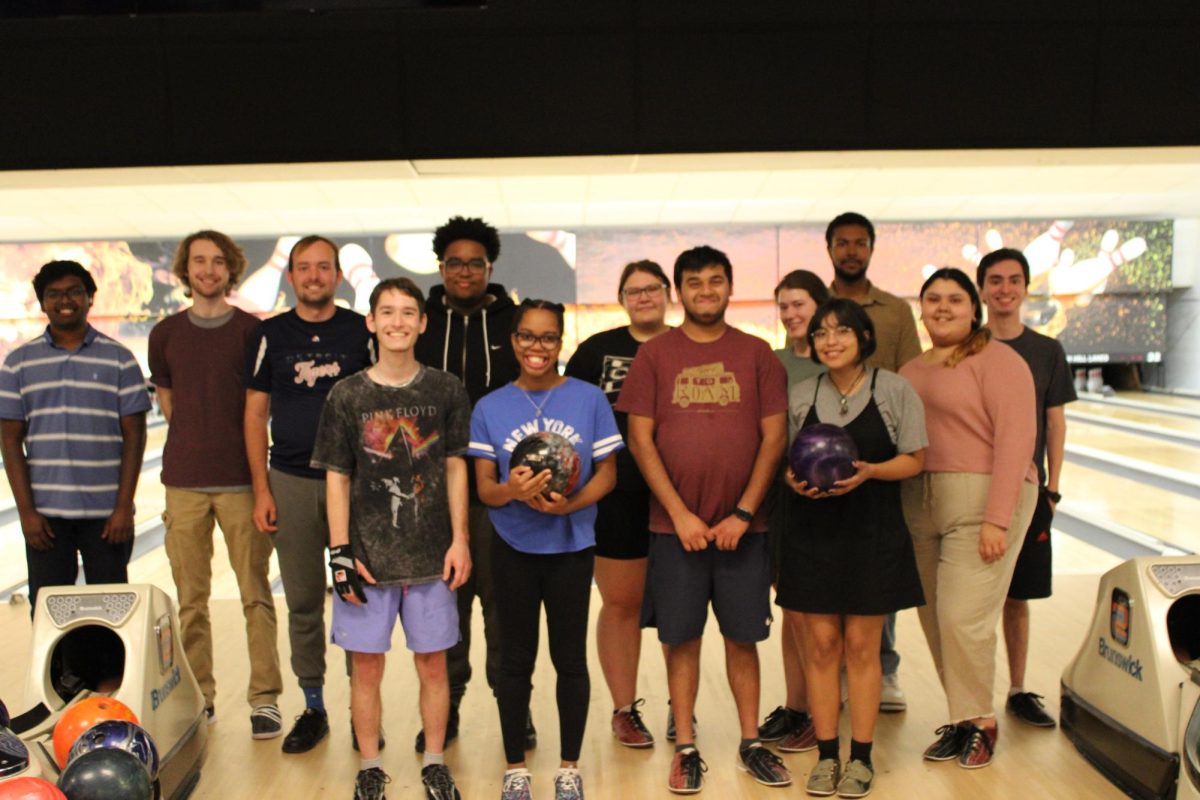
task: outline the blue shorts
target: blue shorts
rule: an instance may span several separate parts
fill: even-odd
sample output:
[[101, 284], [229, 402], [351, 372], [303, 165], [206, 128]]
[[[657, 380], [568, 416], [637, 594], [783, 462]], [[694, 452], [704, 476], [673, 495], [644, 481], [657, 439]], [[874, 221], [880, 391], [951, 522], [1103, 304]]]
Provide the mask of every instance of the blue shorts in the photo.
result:
[[333, 603], [331, 642], [350, 652], [383, 653], [389, 651], [396, 618], [400, 618], [408, 649], [415, 653], [432, 653], [446, 650], [458, 643], [460, 639], [456, 593], [450, 590], [445, 581], [438, 580], [433, 582], [406, 586], [363, 587], [368, 602], [361, 606], [356, 606], [335, 596]]
[[748, 643], [767, 640], [772, 619], [769, 596], [771, 581], [770, 555], [766, 533], [745, 533], [735, 551], [719, 551], [713, 542], [703, 551], [687, 552], [675, 534], [653, 534], [651, 538], [646, 586], [641, 615], [641, 627], [657, 627], [660, 643], [677, 645], [701, 638], [707, 621], [710, 601], [723, 637], [732, 641]]

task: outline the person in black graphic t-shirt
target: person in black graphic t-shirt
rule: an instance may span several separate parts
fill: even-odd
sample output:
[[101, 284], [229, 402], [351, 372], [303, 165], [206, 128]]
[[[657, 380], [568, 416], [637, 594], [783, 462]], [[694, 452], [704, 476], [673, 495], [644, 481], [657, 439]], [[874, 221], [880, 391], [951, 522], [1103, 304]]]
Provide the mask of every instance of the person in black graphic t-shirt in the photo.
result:
[[[324, 399], [336, 382], [369, 366], [374, 361], [374, 343], [362, 315], [334, 305], [334, 294], [342, 276], [336, 244], [322, 236], [307, 236], [298, 241], [288, 257], [287, 278], [296, 293], [297, 305], [293, 310], [262, 322], [251, 339], [246, 380], [245, 437], [254, 495], [254, 523], [260, 532], [273, 534], [288, 611], [291, 665], [305, 696], [305, 710], [283, 742], [284, 753], [307, 752], [329, 732], [323, 697], [325, 662], [325, 549], [329, 539], [325, 507], [325, 473], [309, 466]], [[271, 419], [271, 445], [268, 471], [267, 419]]]
[[[653, 746], [654, 738], [643, 723], [639, 707], [643, 701], [637, 698], [637, 675], [641, 641], [640, 619], [650, 541], [649, 522], [650, 491], [628, 450], [617, 452], [617, 488], [597, 504], [595, 578], [603, 603], [598, 618], [596, 635], [599, 660], [613, 700], [612, 731], [620, 744], [636, 748]], [[580, 344], [566, 366], [565, 374], [599, 386], [611, 404], [615, 403], [640, 345], [669, 329], [664, 318], [670, 298], [669, 282], [659, 264], [646, 260], [627, 264], [621, 275], [617, 296], [628, 314], [631, 324], [593, 335]], [[627, 437], [627, 414], [615, 414], [622, 437]]]

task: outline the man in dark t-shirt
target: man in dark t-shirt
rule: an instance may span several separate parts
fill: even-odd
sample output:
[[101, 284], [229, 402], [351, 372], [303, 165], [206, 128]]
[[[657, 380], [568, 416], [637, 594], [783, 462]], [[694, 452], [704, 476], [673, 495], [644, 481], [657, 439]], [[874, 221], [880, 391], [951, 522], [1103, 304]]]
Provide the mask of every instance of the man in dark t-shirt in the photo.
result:
[[338, 597], [333, 606], [332, 640], [350, 654], [353, 665], [351, 684], [352, 719], [362, 758], [354, 797], [378, 798], [389, 779], [382, 770], [379, 755], [380, 686], [395, 620], [399, 617], [419, 675], [425, 741], [422, 775], [427, 797], [459, 797], [443, 757], [451, 700], [445, 651], [460, 640], [456, 592], [470, 574], [466, 454], [471, 406], [464, 385], [450, 373], [420, 365], [412, 349], [426, 322], [423, 293], [406, 277], [383, 280], [371, 293], [367, 325], [378, 337], [381, 355], [377, 364], [340, 382], [330, 391], [321, 416], [311, 466], [325, 470], [329, 493], [330, 564]]
[[[247, 358], [245, 439], [254, 496], [254, 524], [260, 532], [273, 534], [287, 606], [291, 665], [305, 696], [305, 710], [283, 742], [284, 753], [300, 753], [312, 749], [329, 731], [323, 696], [326, 648], [324, 618], [326, 579], [324, 554], [328, 539], [325, 505], [325, 472], [309, 466], [315, 435], [325, 397], [336, 382], [365, 368], [374, 361], [374, 342], [361, 315], [334, 305], [334, 294], [342, 276], [336, 245], [322, 236], [305, 236], [292, 247], [286, 275], [296, 294], [296, 308], [261, 323], [253, 337]], [[268, 470], [268, 418], [270, 422], [271, 445]]]
[[701, 639], [711, 601], [724, 638], [727, 670], [737, 708], [741, 739], [737, 762], [761, 784], [781, 786], [792, 782], [786, 766], [758, 740], [759, 665], [755, 643], [768, 637], [770, 572], [763, 502], [786, 443], [786, 373], [766, 342], [727, 325], [724, 316], [732, 291], [732, 267], [725, 253], [710, 247], [697, 247], [678, 256], [673, 279], [685, 313], [684, 324], [643, 344], [630, 368], [615, 409], [628, 414], [629, 445], [653, 496], [650, 513], [651, 542], [642, 626], [655, 627], [667, 650], [668, 682], [677, 746], [667, 784], [676, 793], [700, 792], [704, 767], [694, 743], [693, 712], [698, 688]]
[[273, 541], [256, 530], [253, 521], [254, 500], [243, 435], [245, 393], [241, 390], [246, 349], [260, 320], [225, 300], [247, 265], [240, 246], [218, 231], [201, 231], [184, 238], [175, 254], [173, 272], [193, 301], [191, 307], [157, 323], [149, 335], [148, 356], [151, 375], [169, 431], [163, 454], [161, 479], [165, 487], [165, 547], [177, 590], [183, 647], [204, 696], [209, 722], [215, 721], [212, 631], [208, 612], [211, 578], [214, 521], [221, 526], [245, 613], [250, 675], [248, 693], [252, 738], [263, 739], [282, 735], [282, 718], [276, 702], [282, 688], [277, 642], [276, 613], [268, 575]]
[[1058, 341], [1033, 331], [1022, 323], [1020, 313], [1030, 279], [1030, 268], [1022, 251], [1004, 248], [986, 254], [978, 266], [977, 279], [983, 301], [988, 309], [988, 326], [995, 338], [1014, 348], [1030, 367], [1036, 390], [1037, 431], [1034, 458], [1040, 482], [1038, 501], [1017, 562], [1003, 613], [1003, 626], [1008, 656], [1011, 685], [1006, 709], [1020, 720], [1037, 727], [1055, 727], [1055, 721], [1043, 708], [1041, 696], [1025, 690], [1024, 681], [1029, 640], [1029, 600], [1051, 595], [1051, 526], [1054, 509], [1061, 498], [1058, 490], [1066, 436], [1064, 405], [1077, 399], [1063, 348]]

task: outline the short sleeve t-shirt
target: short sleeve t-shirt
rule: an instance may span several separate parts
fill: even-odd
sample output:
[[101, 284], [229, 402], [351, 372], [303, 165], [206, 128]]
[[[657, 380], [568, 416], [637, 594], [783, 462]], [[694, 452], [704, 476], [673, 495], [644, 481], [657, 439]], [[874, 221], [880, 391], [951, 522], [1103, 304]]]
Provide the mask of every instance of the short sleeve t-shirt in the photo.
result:
[[[581, 343], [566, 365], [565, 374], [600, 387], [611, 405], [615, 405], [628, 372], [641, 343], [630, 334], [628, 327], [622, 327], [595, 334]], [[625, 448], [617, 453], [617, 488], [623, 491], [647, 492], [648, 488], [630, 452]], [[627, 440], [627, 414], [617, 412], [615, 416], [622, 439]]]
[[316, 323], [304, 321], [292, 310], [262, 322], [252, 338], [247, 363], [246, 388], [271, 394], [271, 437], [270, 466], [285, 473], [305, 478], [320, 479], [325, 475], [309, 465], [323, 402], [335, 383], [369, 366], [374, 362], [374, 340], [367, 328], [364, 316], [338, 306], [330, 319]]
[[249, 491], [251, 479], [246, 456], [243, 429], [245, 394], [242, 384], [246, 349], [260, 320], [235, 307], [222, 319], [195, 321], [189, 309], [158, 322], [149, 334], [148, 353], [152, 384], [172, 391], [172, 414], [163, 453], [162, 482], [167, 486], [199, 490]]
[[[616, 408], [622, 412], [654, 419], [656, 447], [672, 483], [689, 510], [711, 526], [732, 513], [749, 480], [761, 442], [761, 419], [787, 412], [786, 373], [780, 361], [764, 341], [730, 326], [716, 342], [694, 342], [680, 329], [671, 330], [642, 345], [626, 379]], [[659, 533], [674, 533], [670, 517], [655, 496], [651, 498], [650, 530]], [[749, 530], [766, 530], [766, 512], [759, 508]]]
[[0, 371], [0, 419], [21, 420], [27, 425], [24, 439], [34, 504], [38, 511], [49, 518], [107, 518], [115, 508], [120, 479], [120, 462], [124, 439], [120, 418], [145, 413], [151, 406], [139, 362], [127, 348], [89, 325], [79, 348], [69, 351], [55, 343], [48, 326], [43, 335], [14, 349], [5, 358]]
[[1010, 340], [997, 339], [1015, 350], [1028, 364], [1034, 380], [1037, 411], [1037, 430], [1034, 457], [1040, 483], [1045, 484], [1047, 478], [1045, 464], [1046, 430], [1046, 409], [1062, 406], [1077, 399], [1064, 349], [1058, 341], [1026, 327], [1019, 336]]
[[465, 389], [457, 378], [440, 370], [422, 367], [407, 385], [396, 387], [377, 384], [364, 370], [336, 384], [330, 392], [322, 412], [311, 463], [312, 468], [351, 475], [350, 540], [355, 556], [363, 561], [381, 586], [432, 582], [441, 578], [445, 553], [452, 540], [446, 477], [446, 458], [466, 455], [471, 405]]
[[868, 368], [860, 389], [848, 398], [845, 416], [841, 414], [840, 396], [827, 374], [818, 378], [814, 377], [792, 387], [789, 397], [789, 435], [794, 438], [812, 406], [815, 391], [817, 417], [822, 422], [843, 426], [858, 416], [867, 406], [872, 396], [871, 381], [875, 381], [873, 396], [890, 438], [899, 453], [913, 453], [928, 446], [925, 424], [923, 403], [909, 382], [899, 375], [887, 370]]
[[774, 351], [786, 370], [789, 389], [803, 381], [825, 371], [825, 367], [809, 358], [796, 355], [791, 346]]
[[[576, 487], [581, 488], [592, 478], [595, 464], [624, 446], [608, 401], [598, 387], [573, 378], [568, 379], [551, 390], [527, 392], [511, 383], [481, 398], [472, 412], [469, 455], [497, 462], [497, 482], [507, 482], [512, 453], [518, 442], [534, 432], [550, 432], [562, 435], [572, 444], [580, 458], [580, 472]], [[501, 538], [514, 549], [525, 553], [542, 554], [577, 552], [595, 545], [594, 525], [597, 509], [594, 504], [567, 515], [552, 515], [535, 511], [524, 502], [512, 501], [503, 506], [489, 508], [489, 518]]]

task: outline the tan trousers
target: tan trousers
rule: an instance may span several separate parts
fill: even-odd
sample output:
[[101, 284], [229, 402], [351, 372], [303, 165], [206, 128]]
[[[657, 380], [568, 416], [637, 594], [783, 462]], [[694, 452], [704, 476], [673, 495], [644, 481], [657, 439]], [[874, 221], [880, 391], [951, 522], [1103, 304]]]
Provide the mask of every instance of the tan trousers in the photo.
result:
[[276, 636], [276, 615], [268, 575], [272, 544], [271, 536], [256, 531], [252, 519], [254, 501], [252, 492], [226, 493], [208, 493], [166, 487], [165, 547], [178, 595], [183, 647], [208, 706], [213, 706], [215, 695], [212, 631], [208, 603], [211, 589], [214, 521], [220, 525], [238, 584], [245, 618], [250, 662], [250, 677], [247, 699], [251, 707], [275, 703], [282, 687]]
[[947, 697], [951, 723], [994, 715], [993, 696], [998, 623], [1018, 556], [1033, 513], [1038, 488], [1029, 482], [1022, 484], [1020, 498], [1008, 526], [1005, 556], [994, 563], [985, 563], [979, 553], [979, 538], [991, 477], [984, 473], [922, 473], [902, 483], [902, 499], [905, 518], [911, 534], [926, 605], [917, 610], [937, 671]]

